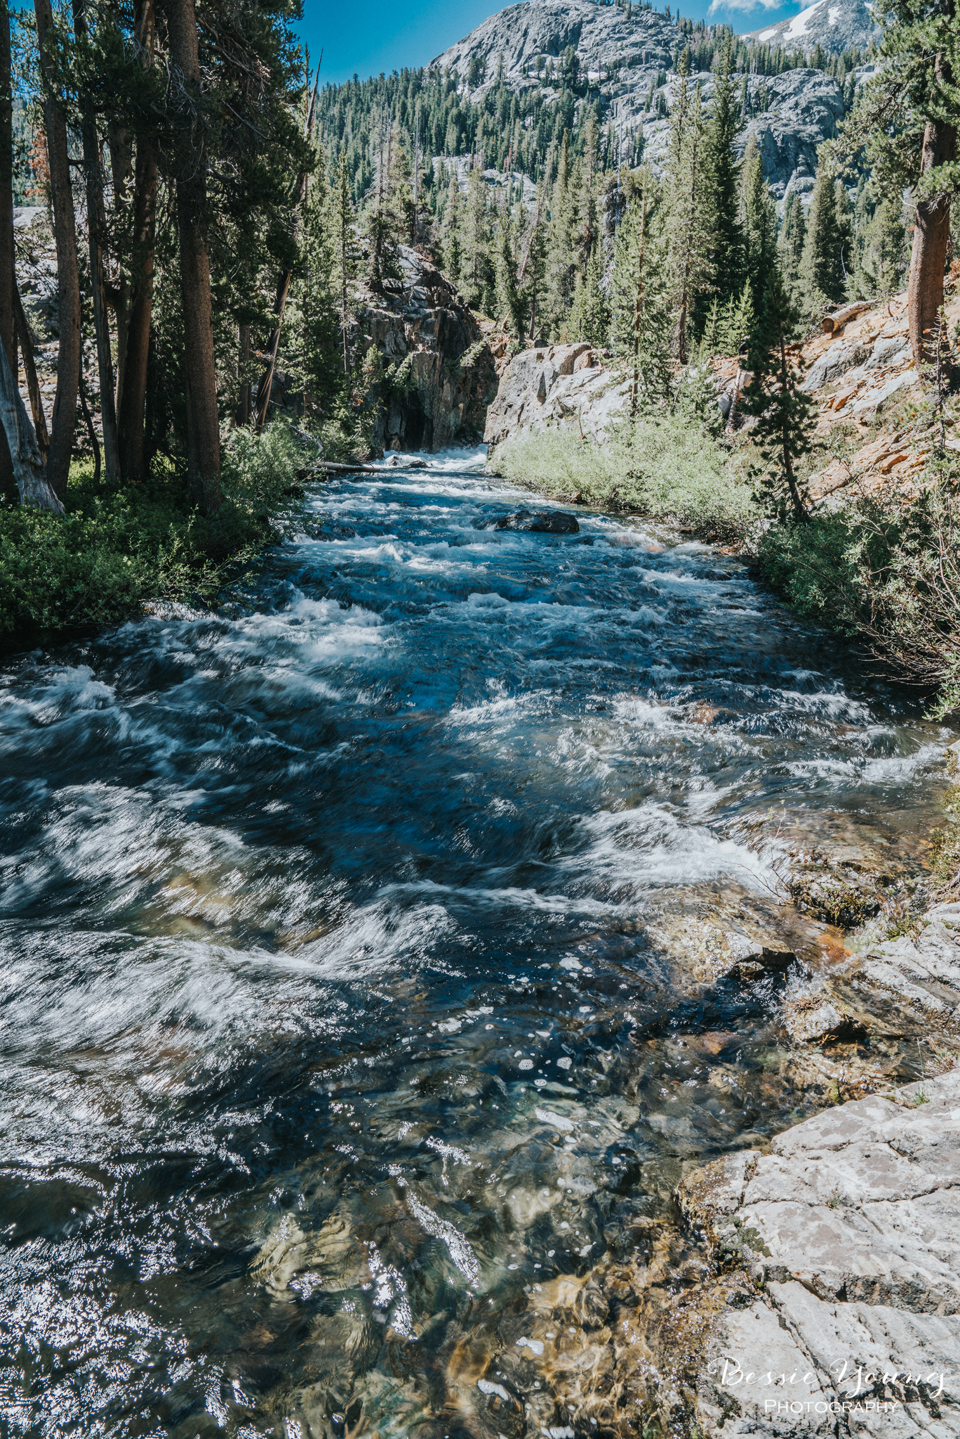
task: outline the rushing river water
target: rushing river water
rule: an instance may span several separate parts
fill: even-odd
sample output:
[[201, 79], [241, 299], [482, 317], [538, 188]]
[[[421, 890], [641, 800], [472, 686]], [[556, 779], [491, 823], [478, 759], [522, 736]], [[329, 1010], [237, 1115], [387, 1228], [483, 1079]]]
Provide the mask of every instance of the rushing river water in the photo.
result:
[[[460, 455], [418, 473], [348, 479], [314, 491], [305, 516], [316, 529], [274, 553], [249, 614], [149, 619], [6, 665], [0, 689], [4, 842], [0, 1426], [3, 1436], [422, 1436], [603, 1434], [656, 1359], [635, 1318], [658, 1284], [664, 1306], [688, 1304], [701, 1260], [673, 1226], [672, 1191], [685, 1169], [781, 1130], [807, 1103], [777, 1019], [778, 978], [695, 985], [662, 939], [672, 919], [714, 905], [732, 916], [776, 911], [782, 896], [776, 857], [786, 829], [919, 835], [929, 824], [940, 737], [759, 593], [738, 561], [589, 513], [574, 537], [508, 533], [491, 525], [524, 501]], [[614, 1365], [616, 1300], [633, 1306], [632, 1350]]]

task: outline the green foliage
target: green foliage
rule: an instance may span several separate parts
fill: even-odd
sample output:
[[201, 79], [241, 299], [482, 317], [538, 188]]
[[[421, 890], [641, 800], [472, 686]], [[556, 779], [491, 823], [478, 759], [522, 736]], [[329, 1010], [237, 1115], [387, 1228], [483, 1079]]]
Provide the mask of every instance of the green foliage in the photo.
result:
[[63, 630], [115, 622], [136, 613], [143, 601], [158, 599], [211, 603], [224, 587], [237, 579], [262, 545], [274, 539], [300, 494], [295, 474], [317, 451], [305, 446], [288, 424], [269, 425], [260, 439], [248, 428], [232, 430], [224, 444], [224, 488], [229, 499], [215, 518], [205, 518], [191, 505], [184, 481], [169, 467], [143, 486], [122, 487], [106, 481], [94, 484], [91, 461], [73, 464], [62, 517], [28, 508], [0, 506], [0, 633], [29, 635], [33, 631]]
[[706, 428], [683, 408], [674, 414], [644, 414], [635, 420], [625, 418], [599, 443], [568, 429], [546, 429], [507, 441], [495, 455], [497, 471], [512, 481], [560, 498], [661, 519], [670, 519], [718, 538], [742, 536], [758, 518], [750, 487]]
[[798, 473], [797, 462], [810, 451], [816, 422], [812, 399], [799, 388], [799, 374], [786, 346], [797, 319], [779, 274], [775, 269], [768, 285], [764, 308], [758, 319], [748, 360], [752, 375], [741, 402], [741, 411], [757, 421], [751, 435], [761, 462], [757, 469], [761, 491], [771, 512], [781, 517], [788, 506], [798, 521], [807, 519], [807, 498]]
[[287, 418], [274, 420], [259, 436], [248, 426], [237, 426], [227, 431], [223, 440], [223, 490], [250, 522], [276, 525], [302, 494], [297, 480], [298, 472], [318, 457], [318, 445], [294, 427]]
[[846, 199], [842, 186], [837, 184], [828, 165], [820, 165], [806, 222], [804, 245], [799, 267], [799, 277], [804, 297], [804, 319], [808, 322], [818, 320], [828, 306], [845, 298], [845, 265], [843, 250], [846, 244], [849, 257], [849, 236], [842, 196]]
[[960, 495], [953, 478], [930, 483], [913, 504], [893, 492], [833, 512], [815, 513], [807, 524], [785, 524], [768, 530], [759, 547], [758, 563], [767, 580], [802, 615], [864, 644], [899, 677], [923, 686], [936, 695], [931, 713], [938, 719], [960, 707]]

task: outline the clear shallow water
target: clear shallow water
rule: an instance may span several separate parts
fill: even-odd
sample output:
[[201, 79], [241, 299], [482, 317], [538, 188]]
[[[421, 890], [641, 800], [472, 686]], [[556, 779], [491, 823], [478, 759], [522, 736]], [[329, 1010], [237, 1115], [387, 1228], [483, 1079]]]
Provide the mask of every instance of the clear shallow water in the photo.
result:
[[[657, 936], [670, 918], [703, 910], [775, 913], [783, 833], [862, 833], [877, 843], [927, 827], [940, 738], [757, 593], [739, 563], [690, 543], [665, 549], [641, 529], [588, 513], [577, 536], [518, 535], [483, 527], [531, 500], [483, 479], [477, 462], [457, 453], [421, 472], [334, 483], [313, 494], [304, 523], [341, 526], [337, 539], [303, 538], [273, 555], [250, 614], [142, 620], [86, 643], [10, 662], [0, 676], [0, 794], [4, 823], [0, 1341], [0, 1432], [16, 1435], [454, 1436], [614, 1431], [636, 1396], [611, 1397], [609, 1336], [658, 1283], [672, 1295], [696, 1280], [696, 1258], [676, 1251], [670, 1194], [684, 1169], [780, 1130], [806, 1101], [778, 1028], [775, 983], [692, 985]], [[589, 1382], [576, 1365], [591, 1344], [608, 1355]], [[669, 1283], [649, 1246], [672, 1255]]]

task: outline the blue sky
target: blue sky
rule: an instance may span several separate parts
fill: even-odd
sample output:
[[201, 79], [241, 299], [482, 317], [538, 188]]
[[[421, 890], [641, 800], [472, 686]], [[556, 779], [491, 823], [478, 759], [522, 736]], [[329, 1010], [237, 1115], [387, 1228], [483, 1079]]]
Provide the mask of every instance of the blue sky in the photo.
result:
[[[303, 34], [315, 64], [322, 46], [324, 51], [321, 82], [338, 83], [357, 73], [362, 79], [386, 71], [425, 64], [488, 17], [506, 6], [496, 0], [416, 0], [412, 5], [389, 0], [304, 0]], [[797, 13], [803, 6], [799, 3], [780, 5], [738, 0], [731, 5], [708, 0], [690, 0], [680, 5], [681, 13], [693, 19], [705, 18], [732, 24], [736, 31], [750, 30]], [[656, 8], [664, 9], [667, 0], [653, 0]]]

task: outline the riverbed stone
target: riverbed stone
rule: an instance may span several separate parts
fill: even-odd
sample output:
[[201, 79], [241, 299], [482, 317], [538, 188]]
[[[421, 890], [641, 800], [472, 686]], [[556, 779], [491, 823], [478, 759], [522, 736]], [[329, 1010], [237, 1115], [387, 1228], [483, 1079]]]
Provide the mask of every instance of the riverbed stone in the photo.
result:
[[768, 1154], [752, 1151], [727, 1157], [685, 1178], [678, 1193], [681, 1206], [727, 1269], [737, 1261], [751, 1276], [758, 1292], [745, 1307], [718, 1314], [706, 1354], [698, 1401], [704, 1435], [857, 1434], [911, 1436], [960, 1435], [960, 1069], [937, 1078], [831, 1108], [776, 1137]]
[[567, 534], [578, 533], [580, 527], [575, 515], [562, 511], [537, 511], [521, 510], [501, 518], [496, 522], [495, 529], [500, 530], [534, 533]]

